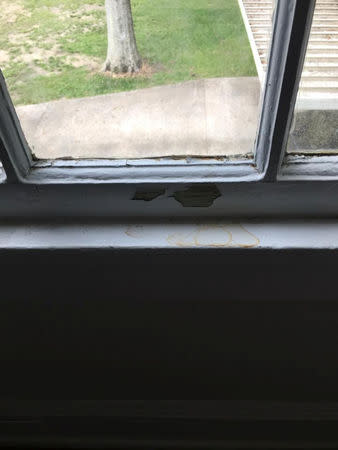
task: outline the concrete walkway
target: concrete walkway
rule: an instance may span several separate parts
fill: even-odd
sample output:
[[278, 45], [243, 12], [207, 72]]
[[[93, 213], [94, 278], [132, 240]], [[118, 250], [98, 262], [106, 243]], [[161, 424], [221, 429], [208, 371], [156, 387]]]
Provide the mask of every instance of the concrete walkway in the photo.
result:
[[37, 157], [42, 159], [71, 157], [76, 158], [138, 158], [176, 156], [221, 156], [245, 154], [253, 150], [257, 130], [260, 95], [260, 84], [258, 78], [217, 78], [192, 81], [172, 85], [86, 98], [55, 101], [41, 104], [17, 107], [17, 111], [30, 146]]

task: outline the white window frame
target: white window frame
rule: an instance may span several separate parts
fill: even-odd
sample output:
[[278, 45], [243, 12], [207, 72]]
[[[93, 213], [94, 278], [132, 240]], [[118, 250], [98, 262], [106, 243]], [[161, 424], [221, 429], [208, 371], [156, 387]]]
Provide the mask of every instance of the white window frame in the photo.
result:
[[[336, 216], [338, 212], [338, 203], [335, 198], [338, 163], [338, 156], [310, 157], [285, 156], [287, 143], [315, 7], [315, 0], [281, 0], [277, 2], [267, 75], [254, 159], [241, 159], [234, 161], [219, 161], [215, 159], [186, 159], [181, 161], [168, 158], [156, 160], [83, 160], [79, 161], [59, 160], [33, 161], [3, 77], [0, 81], [0, 156], [7, 177], [0, 185], [0, 216], [13, 218], [70, 217], [175, 217], [196, 216], [200, 217], [315, 216]], [[185, 201], [179, 201], [183, 194]]]

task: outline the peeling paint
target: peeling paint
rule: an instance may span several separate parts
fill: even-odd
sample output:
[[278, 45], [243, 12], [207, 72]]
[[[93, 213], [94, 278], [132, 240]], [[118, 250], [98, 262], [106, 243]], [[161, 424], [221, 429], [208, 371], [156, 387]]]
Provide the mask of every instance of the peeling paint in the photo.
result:
[[155, 199], [160, 196], [164, 195], [165, 193], [165, 189], [159, 189], [157, 190], [152, 190], [136, 191], [134, 196], [132, 199], [132, 200], [136, 200], [151, 201]]
[[196, 184], [191, 186], [187, 189], [182, 191], [178, 191], [174, 192], [173, 197], [184, 207], [210, 207], [214, 202], [221, 194], [219, 190], [215, 184]]
[[129, 226], [125, 232], [126, 235], [135, 238], [139, 238], [141, 234], [142, 237], [143, 226], [141, 225], [132, 225], [134, 226]]

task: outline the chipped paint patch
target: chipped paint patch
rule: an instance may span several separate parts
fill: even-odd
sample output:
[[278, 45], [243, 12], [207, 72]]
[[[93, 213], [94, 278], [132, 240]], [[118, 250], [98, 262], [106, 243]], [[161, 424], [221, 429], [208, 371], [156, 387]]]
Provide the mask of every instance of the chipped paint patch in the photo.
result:
[[197, 184], [191, 186], [187, 189], [182, 191], [178, 191], [174, 192], [173, 196], [182, 206], [187, 207], [210, 207], [214, 202], [221, 194], [219, 190], [215, 184]]
[[257, 247], [260, 243], [259, 239], [246, 229], [240, 224], [216, 224], [212, 225], [199, 225], [196, 229], [189, 232], [179, 232], [168, 236], [167, 240], [169, 244], [181, 247], [231, 247], [250, 248]]
[[144, 229], [145, 228], [141, 225], [132, 225], [134, 226], [129, 226], [125, 232], [126, 235], [131, 237], [136, 238], [142, 237], [142, 233]]
[[156, 190], [150, 190], [136, 191], [134, 196], [132, 199], [132, 200], [136, 200], [151, 201], [155, 199], [160, 196], [164, 195], [165, 193], [165, 189], [158, 189]]

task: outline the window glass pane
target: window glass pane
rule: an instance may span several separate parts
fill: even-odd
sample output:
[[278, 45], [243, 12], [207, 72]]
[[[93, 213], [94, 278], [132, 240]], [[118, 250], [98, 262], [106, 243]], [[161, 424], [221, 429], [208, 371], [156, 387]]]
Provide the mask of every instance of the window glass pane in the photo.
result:
[[338, 0], [317, 0], [313, 22], [298, 94], [288, 148], [288, 153], [322, 154], [338, 152]]
[[142, 158], [171, 156], [232, 157], [253, 155], [273, 17], [273, 0], [148, 0], [105, 0], [72, 0], [0, 0], [2, 11], [0, 18], [0, 37], [1, 41], [0, 62], [26, 136], [35, 157], [39, 159], [68, 158]]

